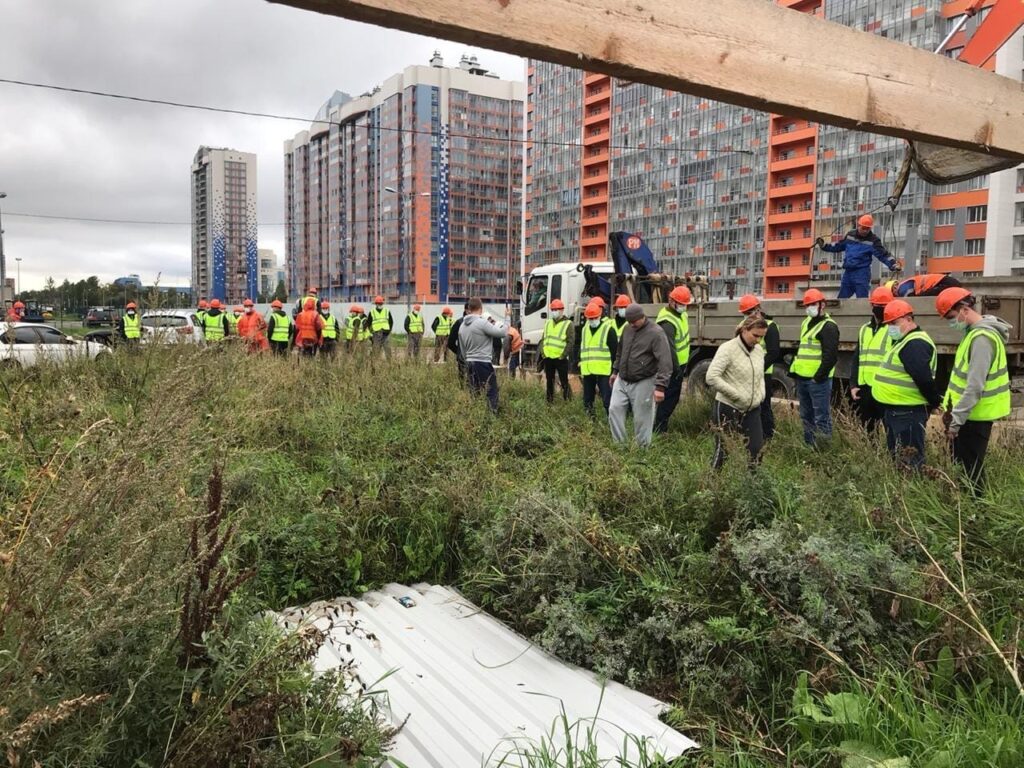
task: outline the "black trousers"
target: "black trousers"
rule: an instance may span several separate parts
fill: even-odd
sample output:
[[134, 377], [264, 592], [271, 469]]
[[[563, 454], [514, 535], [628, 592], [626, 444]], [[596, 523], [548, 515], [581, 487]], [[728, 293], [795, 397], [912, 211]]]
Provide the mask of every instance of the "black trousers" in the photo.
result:
[[271, 341], [270, 343], [274, 354], [284, 356], [288, 355], [289, 347], [289, 342], [275, 341]]
[[860, 387], [858, 400], [854, 401], [855, 409], [857, 415], [862, 425], [869, 433], [874, 431], [883, 419], [884, 415], [884, 407], [875, 400], [869, 385], [864, 385]]
[[964, 467], [969, 481], [972, 493], [976, 496], [980, 496], [984, 487], [984, 461], [992, 431], [992, 422], [978, 421], [967, 421], [960, 429], [952, 445], [953, 459]]
[[765, 375], [765, 387], [766, 395], [760, 409], [763, 440], [766, 442], [774, 436], [775, 430], [775, 420], [772, 408], [771, 394], [772, 388], [772, 375]]
[[611, 386], [609, 382], [609, 375], [586, 375], [582, 377], [582, 393], [584, 409], [587, 414], [592, 416], [594, 412], [595, 393], [599, 393], [606, 415], [609, 409], [611, 394]]
[[558, 377], [560, 386], [565, 400], [571, 399], [571, 392], [568, 379], [569, 361], [563, 358], [556, 359], [550, 358], [544, 358], [544, 367], [546, 378], [546, 395], [548, 402], [553, 402], [555, 389], [555, 380], [556, 372]]
[[712, 459], [712, 466], [716, 471], [722, 467], [726, 459], [726, 452], [722, 434], [726, 432], [742, 435], [749, 451], [749, 463], [751, 467], [756, 466], [764, 442], [762, 430], [761, 406], [746, 412], [740, 411], [715, 399], [712, 414], [716, 430], [715, 450]]
[[657, 434], [666, 433], [669, 420], [680, 400], [685, 367], [679, 366], [674, 372], [665, 389], [663, 401], [657, 405], [653, 431]]

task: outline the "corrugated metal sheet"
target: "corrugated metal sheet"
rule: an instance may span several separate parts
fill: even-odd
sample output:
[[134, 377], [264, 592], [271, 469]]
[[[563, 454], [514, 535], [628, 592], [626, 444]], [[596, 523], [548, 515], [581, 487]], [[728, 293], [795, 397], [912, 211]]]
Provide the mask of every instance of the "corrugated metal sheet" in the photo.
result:
[[559, 661], [467, 601], [453, 589], [429, 585], [405, 586], [393, 584], [357, 599], [344, 598], [285, 611], [281, 618], [288, 628], [303, 622], [312, 622], [328, 636], [315, 662], [318, 671], [347, 667], [363, 685], [388, 691], [380, 702], [395, 726], [405, 723], [390, 753], [411, 768], [468, 768], [527, 765], [517, 755], [517, 749], [539, 744], [545, 736], [563, 746], [566, 740], [560, 718], [565, 714], [577, 744], [587, 744], [587, 731], [593, 732], [599, 756], [606, 761], [622, 756], [635, 761], [641, 748], [671, 759], [696, 744], [657, 720], [665, 704], [614, 682], [603, 684], [591, 673]]

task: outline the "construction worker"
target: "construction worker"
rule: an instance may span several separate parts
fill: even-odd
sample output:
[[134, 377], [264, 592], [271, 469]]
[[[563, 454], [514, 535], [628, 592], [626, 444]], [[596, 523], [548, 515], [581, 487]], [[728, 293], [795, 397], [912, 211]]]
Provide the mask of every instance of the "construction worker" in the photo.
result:
[[135, 302], [128, 302], [125, 309], [125, 313], [118, 319], [117, 332], [121, 339], [130, 347], [135, 347], [139, 345], [142, 334], [142, 326], [141, 317], [137, 312], [137, 306]]
[[948, 321], [951, 327], [966, 334], [958, 347], [944, 400], [945, 413], [943, 419], [947, 437], [952, 443], [953, 458], [965, 468], [972, 492], [979, 496], [984, 487], [984, 461], [994, 421], [1008, 417], [1011, 407], [1010, 383], [1007, 365], [1006, 344], [1012, 326], [998, 317], [980, 314], [976, 308], [976, 297], [962, 286], [945, 289], [936, 299], [936, 308], [939, 315]]
[[506, 356], [509, 376], [515, 379], [517, 371], [521, 368], [522, 349], [524, 344], [520, 330], [514, 326], [509, 324], [508, 329]]
[[462, 323], [469, 313], [469, 302], [464, 303], [464, 308], [462, 317], [454, 322], [447, 344], [449, 350], [453, 352], [457, 365], [460, 384], [466, 384], [467, 369], [466, 364], [461, 352], [459, 335]]
[[448, 352], [448, 340], [455, 322], [452, 317], [453, 313], [450, 307], [445, 306], [439, 316], [435, 318], [431, 326], [431, 329], [434, 335], [434, 349], [433, 360], [435, 363], [442, 359], [446, 361]]
[[8, 310], [6, 316], [6, 322], [11, 323], [23, 322], [25, 313], [25, 304], [20, 301], [15, 301], [12, 306]]
[[271, 304], [271, 312], [267, 321], [267, 334], [274, 354], [283, 356], [287, 356], [290, 346], [291, 340], [294, 334], [294, 328], [292, 319], [283, 309], [283, 303], [276, 298]]
[[459, 350], [467, 368], [467, 380], [470, 393], [475, 395], [485, 390], [490, 410], [495, 414], [498, 410], [498, 383], [493, 364], [493, 355], [494, 341], [502, 339], [506, 334], [506, 326], [491, 317], [483, 317], [483, 305], [479, 298], [471, 298], [467, 303], [467, 313], [461, 321], [459, 331]]
[[214, 343], [222, 341], [230, 333], [230, 325], [226, 315], [223, 311], [223, 306], [219, 299], [215, 298], [209, 302], [208, 309], [204, 316], [203, 325], [205, 340], [209, 343]]
[[587, 415], [593, 417], [594, 409], [595, 391], [600, 393], [602, 403], [607, 414], [610, 406], [611, 390], [610, 378], [618, 344], [618, 336], [613, 329], [613, 324], [610, 319], [602, 317], [601, 305], [593, 301], [587, 305], [584, 312], [585, 324], [581, 333], [580, 362], [580, 372], [582, 379], [582, 393], [584, 409]]
[[320, 302], [320, 315], [323, 325], [321, 339], [321, 351], [329, 357], [336, 356], [338, 340], [341, 334], [339, 322], [331, 313], [331, 306], [329, 301], [325, 300]]
[[860, 327], [858, 334], [858, 345], [853, 358], [850, 377], [851, 386], [850, 394], [860, 421], [867, 431], [872, 432], [883, 419], [883, 410], [873, 397], [872, 386], [876, 372], [891, 345], [891, 340], [883, 318], [886, 305], [892, 301], [893, 296], [890, 288], [879, 286], [873, 290], [869, 298], [872, 309], [872, 318]]
[[418, 360], [421, 342], [425, 327], [425, 322], [421, 313], [421, 304], [413, 304], [411, 312], [405, 317], [404, 328], [408, 340], [407, 352], [407, 356]]
[[691, 291], [685, 286], [677, 286], [669, 293], [667, 306], [663, 307], [657, 317], [657, 324], [664, 332], [674, 353], [675, 364], [670, 382], [665, 390], [664, 398], [658, 405], [654, 425], [654, 433], [665, 433], [671, 416], [680, 400], [685, 369], [690, 357], [690, 338], [686, 306], [692, 301]]
[[244, 311], [243, 305], [235, 305], [233, 308], [232, 313], [226, 316], [229, 324], [229, 334], [233, 336], [238, 336], [238, 323]]
[[242, 316], [238, 321], [238, 332], [250, 353], [257, 353], [265, 351], [270, 347], [267, 337], [267, 322], [260, 314], [255, 311], [254, 302], [250, 299], [244, 299]]
[[312, 299], [314, 302], [314, 307], [319, 305], [318, 289], [314, 287], [310, 287], [304, 296], [297, 300], [292, 312], [293, 319], [297, 317], [300, 312], [304, 310], [307, 300]]
[[300, 350], [300, 354], [310, 357], [315, 356], [321, 344], [324, 324], [323, 320], [316, 308], [317, 300], [307, 296], [303, 309], [296, 317], [294, 323], [295, 327], [294, 346]]
[[747, 318], [760, 318], [766, 321], [767, 327], [765, 334], [760, 338], [760, 343], [764, 351], [764, 374], [766, 395], [760, 409], [762, 426], [762, 438], [765, 443], [773, 437], [775, 430], [775, 422], [772, 407], [772, 397], [774, 366], [782, 359], [779, 329], [775, 321], [764, 310], [759, 298], [752, 294], [746, 294], [739, 299], [739, 312]]
[[857, 221], [857, 226], [848, 232], [843, 240], [826, 245], [823, 238], [818, 237], [814, 244], [824, 251], [832, 253], [844, 252], [843, 273], [838, 298], [842, 299], [854, 296], [858, 298], [867, 298], [869, 294], [871, 259], [876, 258], [894, 272], [899, 271], [899, 262], [886, 250], [879, 237], [871, 231], [875, 221], [871, 214], [863, 214]]
[[884, 306], [883, 319], [891, 343], [876, 371], [871, 388], [873, 399], [882, 406], [887, 445], [898, 464], [919, 471], [924, 464], [925, 452], [925, 428], [930, 411], [938, 408], [941, 402], [935, 379], [937, 356], [935, 345], [929, 335], [916, 324], [911, 305], [903, 300], [895, 299]]
[[378, 294], [374, 299], [374, 308], [370, 310], [369, 317], [374, 351], [379, 352], [383, 351], [386, 357], [390, 359], [390, 350], [388, 346], [389, 337], [393, 328], [393, 317], [391, 313], [384, 305], [384, 298]]
[[344, 338], [345, 340], [346, 351], [351, 353], [361, 341], [362, 331], [362, 323], [361, 316], [362, 308], [356, 304], [352, 304], [345, 322]]
[[569, 364], [569, 356], [573, 347], [574, 339], [573, 326], [569, 319], [564, 316], [564, 303], [559, 299], [554, 299], [550, 304], [551, 313], [546, 322], [540, 345], [542, 362], [546, 377], [546, 396], [549, 403], [554, 402], [555, 376], [558, 376], [564, 400], [571, 400], [571, 391], [568, 380]]
[[817, 437], [830, 438], [832, 433], [831, 406], [832, 379], [838, 356], [840, 335], [838, 326], [826, 311], [826, 299], [820, 290], [812, 288], [805, 292], [802, 302], [807, 316], [802, 323], [798, 350], [790, 366], [789, 373], [796, 381], [796, 385], [805, 443], [810, 446], [815, 446]]
[[640, 304], [632, 303], [624, 310], [628, 325], [620, 338], [611, 376], [612, 394], [609, 409], [609, 426], [614, 441], [620, 443], [626, 440], [626, 416], [632, 410], [635, 440], [640, 447], [647, 447], [651, 444], [656, 407], [663, 398], [674, 367], [674, 354], [663, 331], [648, 321]]
[[931, 273], [920, 275], [916, 275], [898, 282], [892, 280], [892, 295], [896, 297], [914, 297], [937, 296], [945, 289], [951, 287], [960, 287], [961, 283], [956, 279], [945, 273]]
[[620, 339], [627, 324], [625, 317], [625, 309], [630, 305], [630, 300], [628, 296], [624, 294], [619, 294], [616, 299], [613, 306], [614, 310], [614, 317], [612, 318], [614, 325], [614, 330]]
[[208, 311], [209, 306], [207, 301], [204, 299], [200, 299], [198, 303], [196, 313], [199, 323], [198, 323], [201, 328], [205, 328], [205, 317]]
[[744, 319], [736, 330], [734, 338], [719, 346], [706, 375], [706, 383], [717, 392], [712, 410], [716, 436], [712, 464], [713, 469], [718, 470], [724, 465], [727, 456], [722, 435], [726, 432], [739, 433], [748, 447], [750, 467], [756, 465], [764, 442], [760, 409], [766, 398], [765, 378], [762, 373], [764, 369], [765, 345], [764, 339], [768, 329], [768, 321], [753, 313]]

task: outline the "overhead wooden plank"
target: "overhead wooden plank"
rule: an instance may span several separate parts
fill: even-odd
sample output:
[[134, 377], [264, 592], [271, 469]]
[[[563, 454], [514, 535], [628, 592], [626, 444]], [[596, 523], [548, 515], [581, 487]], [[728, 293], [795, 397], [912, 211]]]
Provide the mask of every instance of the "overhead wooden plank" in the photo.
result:
[[765, 0], [269, 0], [278, 3], [591, 70], [751, 108], [853, 128], [1024, 159], [1024, 97], [1020, 83], [912, 47], [776, 6]]

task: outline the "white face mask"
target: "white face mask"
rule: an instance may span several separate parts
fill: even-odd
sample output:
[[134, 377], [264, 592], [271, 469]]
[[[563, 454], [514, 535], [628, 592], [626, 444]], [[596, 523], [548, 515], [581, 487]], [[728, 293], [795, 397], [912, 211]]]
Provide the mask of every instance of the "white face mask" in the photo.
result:
[[625, 318], [625, 308], [619, 308], [617, 311], [617, 316], [621, 318]]
[[253, 308], [251, 307], [246, 307], [244, 311], [246, 314], [250, 314], [253, 312]]
[[817, 304], [806, 307], [806, 313], [808, 317], [814, 318], [818, 317], [819, 313], [819, 307]]
[[561, 318], [563, 314], [561, 310], [556, 310], [552, 312], [552, 318], [557, 320]]
[[591, 328], [596, 328], [600, 327], [601, 323], [601, 319], [592, 319], [588, 321]]

